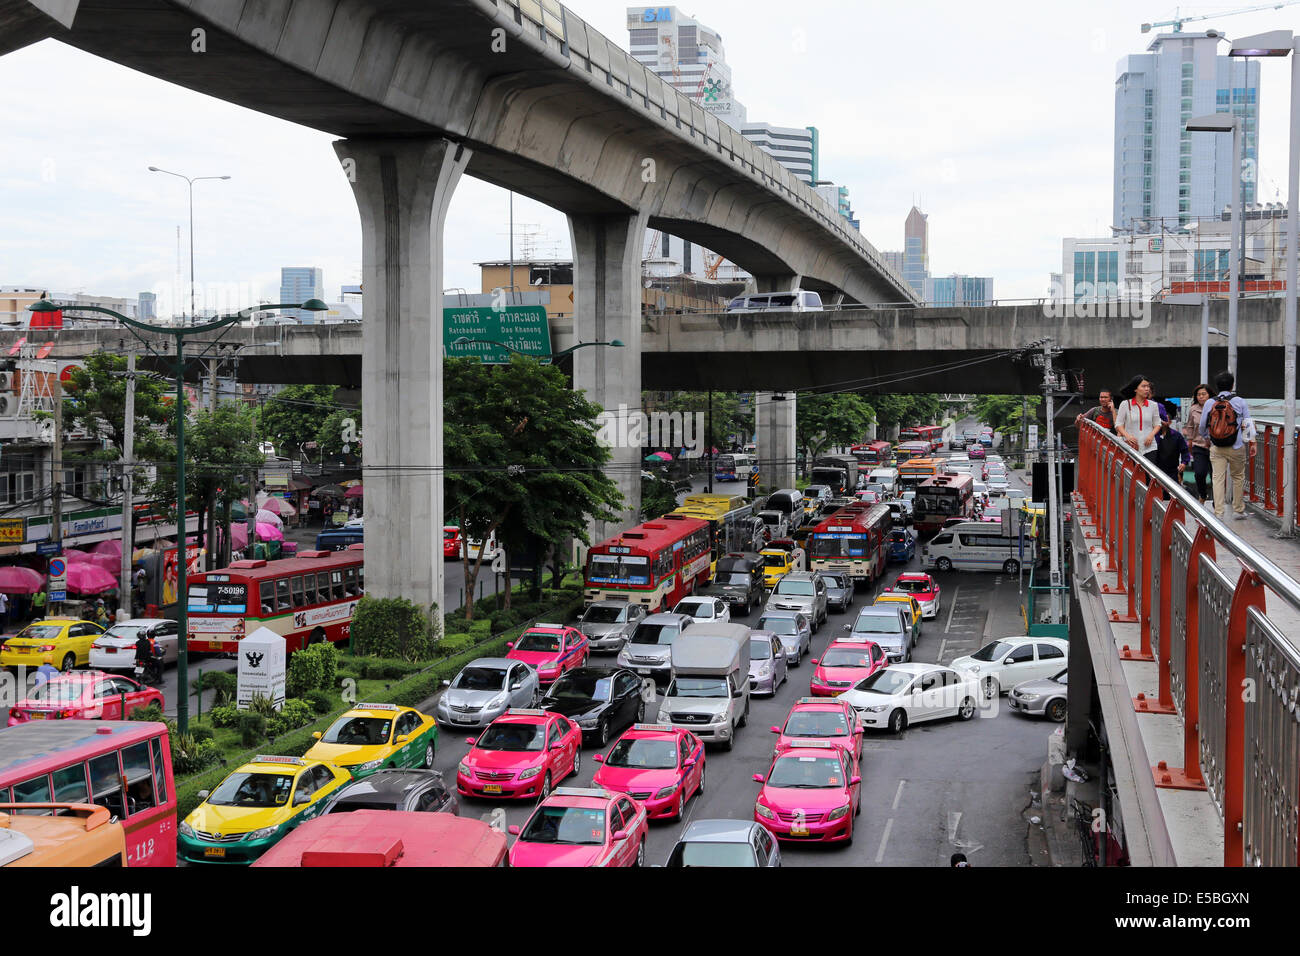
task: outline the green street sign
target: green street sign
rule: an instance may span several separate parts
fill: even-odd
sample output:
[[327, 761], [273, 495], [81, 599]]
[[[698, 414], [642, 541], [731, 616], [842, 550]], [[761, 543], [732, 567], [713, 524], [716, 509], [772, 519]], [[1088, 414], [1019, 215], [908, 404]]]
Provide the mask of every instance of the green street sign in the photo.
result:
[[[549, 364], [552, 351], [549, 326], [545, 306], [508, 306], [498, 310], [491, 307], [444, 307], [444, 346], [448, 357], [479, 357], [483, 364], [509, 364], [513, 349]], [[456, 344], [462, 338], [479, 341]], [[508, 349], [491, 343], [500, 343]]]

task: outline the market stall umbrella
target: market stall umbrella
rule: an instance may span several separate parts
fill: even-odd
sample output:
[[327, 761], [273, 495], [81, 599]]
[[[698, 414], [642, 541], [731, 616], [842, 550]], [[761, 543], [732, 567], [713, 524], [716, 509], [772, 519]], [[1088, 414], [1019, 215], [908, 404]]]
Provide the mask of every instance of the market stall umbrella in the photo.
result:
[[345, 494], [345, 498], [357, 498], [363, 496], [363, 486], [359, 483], [348, 488]]
[[263, 511], [278, 515], [282, 517], [292, 516], [296, 513], [295, 507], [285, 499], [273, 496], [265, 496], [259, 505], [260, 510], [258, 520], [262, 520], [260, 516]]
[[259, 524], [270, 524], [278, 527], [282, 526], [282, 520], [279, 515], [267, 510], [259, 510], [255, 517], [255, 522]]
[[0, 592], [11, 594], [19, 594], [30, 595], [40, 591], [44, 583], [44, 576], [32, 569], [20, 566], [0, 567]]
[[360, 479], [350, 479], [338, 483], [342, 488], [349, 488], [360, 485], [362, 483]]
[[674, 460], [671, 453], [661, 451], [659, 452], [654, 452], [646, 456], [644, 461], [651, 462], [661, 462]]
[[117, 582], [111, 573], [93, 564], [87, 563], [69, 563], [66, 569], [68, 592], [84, 595], [97, 594], [116, 589]]
[[319, 487], [312, 490], [312, 494], [318, 497], [340, 497], [344, 496], [346, 490], [342, 485], [336, 484], [328, 484]]
[[247, 547], [248, 541], [247, 527], [246, 523], [232, 523], [230, 529], [232, 548], [236, 550], [242, 550]]
[[109, 539], [97, 543], [91, 547], [92, 553], [104, 555], [111, 555], [120, 559], [123, 552], [122, 542], [118, 539]]
[[256, 533], [259, 539], [263, 541], [269, 541], [273, 540], [280, 541], [284, 541], [284, 534], [280, 527], [274, 524], [260, 522], [256, 524]]
[[91, 563], [92, 556], [90, 552], [76, 549], [69, 548], [64, 550], [62, 555], [69, 564], [78, 563]]
[[90, 559], [89, 563], [95, 566], [114, 574], [120, 571], [121, 561], [121, 556], [104, 553], [95, 553], [90, 555]]

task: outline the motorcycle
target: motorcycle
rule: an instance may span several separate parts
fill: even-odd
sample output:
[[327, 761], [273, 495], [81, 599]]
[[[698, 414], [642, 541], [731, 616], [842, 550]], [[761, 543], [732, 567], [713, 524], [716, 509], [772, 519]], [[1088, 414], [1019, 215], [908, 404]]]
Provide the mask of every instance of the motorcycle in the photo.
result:
[[149, 686], [156, 686], [162, 683], [163, 677], [163, 668], [162, 657], [160, 651], [155, 651], [154, 655], [147, 661], [135, 661], [134, 674], [136, 680]]

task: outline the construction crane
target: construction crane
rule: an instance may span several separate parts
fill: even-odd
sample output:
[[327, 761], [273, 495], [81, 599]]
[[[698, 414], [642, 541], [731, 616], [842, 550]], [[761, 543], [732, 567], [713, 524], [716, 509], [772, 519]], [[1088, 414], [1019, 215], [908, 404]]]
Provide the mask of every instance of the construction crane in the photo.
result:
[[722, 255], [714, 254], [711, 261], [706, 255], [706, 262], [705, 275], [708, 280], [716, 280], [719, 267], [724, 260]]
[[1296, 5], [1300, 0], [1288, 0], [1288, 2], [1272, 3], [1218, 13], [1210, 15], [1202, 15], [1186, 17], [1179, 17], [1177, 7], [1175, 11], [1175, 16], [1174, 20], [1151, 23], [1145, 23], [1141, 25], [1141, 33], [1147, 33], [1156, 28], [1169, 26], [1173, 27], [1173, 32], [1181, 32], [1183, 23], [1214, 19], [1240, 14], [1269, 10], [1281, 9], [1287, 6]]

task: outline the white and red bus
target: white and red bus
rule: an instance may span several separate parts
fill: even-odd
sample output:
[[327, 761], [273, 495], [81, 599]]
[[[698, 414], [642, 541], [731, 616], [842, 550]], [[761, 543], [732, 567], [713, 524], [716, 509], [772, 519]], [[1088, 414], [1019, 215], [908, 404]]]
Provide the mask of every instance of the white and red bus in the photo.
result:
[[305, 551], [290, 559], [267, 561], [260, 559], [235, 561], [227, 568], [197, 574], [188, 580], [188, 649], [192, 652], [234, 653], [242, 637], [265, 626], [285, 638], [287, 653], [321, 641], [339, 642], [348, 640], [353, 609], [364, 592], [363, 544], [354, 544], [341, 551]]
[[676, 513], [634, 527], [592, 547], [588, 553], [585, 575], [584, 599], [586, 603], [610, 599], [624, 600], [645, 606], [653, 612], [670, 609], [680, 600], [708, 582], [711, 561], [709, 523], [702, 519]]
[[[92, 720], [34, 720], [0, 731], [0, 804], [57, 804], [91, 805], [107, 809], [111, 822], [122, 824], [125, 833], [126, 865], [176, 867], [176, 798], [166, 725], [157, 722]], [[30, 806], [4, 812], [50, 816], [73, 812], [58, 806]]]
[[918, 425], [902, 429], [899, 434], [899, 443], [913, 441], [924, 441], [928, 443], [931, 451], [940, 450], [943, 446], [943, 427], [938, 425]]
[[919, 484], [913, 505], [914, 513], [914, 526], [918, 533], [938, 530], [951, 518], [959, 517], [974, 520], [974, 478], [968, 474], [947, 474], [930, 477]]
[[888, 558], [888, 538], [893, 526], [892, 513], [888, 504], [857, 502], [840, 509], [817, 525], [808, 538], [812, 570], [847, 574], [856, 582], [871, 583], [885, 572]]
[[868, 443], [858, 444], [851, 446], [850, 452], [861, 464], [873, 467], [886, 467], [890, 465], [893, 455], [893, 447], [890, 442], [878, 440]]

